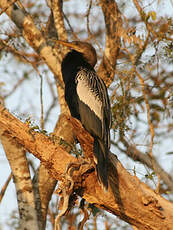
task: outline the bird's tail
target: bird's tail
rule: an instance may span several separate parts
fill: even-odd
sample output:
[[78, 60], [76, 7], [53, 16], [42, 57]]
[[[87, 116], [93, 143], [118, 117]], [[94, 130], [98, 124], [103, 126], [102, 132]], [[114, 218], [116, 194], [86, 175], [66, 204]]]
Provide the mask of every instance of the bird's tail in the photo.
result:
[[108, 153], [109, 149], [108, 148], [100, 139], [96, 138], [94, 138], [94, 153], [96, 164], [97, 174], [99, 182], [103, 185], [106, 190], [108, 189], [108, 167], [107, 169]]

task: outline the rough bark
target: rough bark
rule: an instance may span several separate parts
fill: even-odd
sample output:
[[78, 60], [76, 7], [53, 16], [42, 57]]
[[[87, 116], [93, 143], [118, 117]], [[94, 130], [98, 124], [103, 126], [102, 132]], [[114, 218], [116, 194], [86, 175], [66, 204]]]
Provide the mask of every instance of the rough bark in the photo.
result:
[[[110, 184], [108, 192], [104, 192], [98, 182], [96, 175], [94, 171], [89, 172], [87, 166], [81, 166], [81, 170], [74, 175], [75, 185], [76, 192], [90, 203], [94, 204], [99, 207], [120, 217], [120, 218], [142, 230], [145, 229], [155, 230], [168, 229], [172, 230], [173, 208], [173, 204], [154, 192], [153, 190], [143, 183], [135, 176], [130, 175], [123, 167], [116, 157], [116, 156], [110, 153], [109, 162], [109, 178]], [[70, 155], [48, 137], [44, 136], [43, 134], [32, 132], [28, 126], [17, 119], [13, 116], [2, 106], [0, 106], [0, 135], [9, 138], [21, 145], [31, 152], [42, 161], [53, 177], [59, 180], [63, 180], [63, 174], [67, 166], [71, 162], [78, 162], [80, 161]], [[89, 134], [85, 134], [90, 138]]]
[[30, 176], [29, 167], [27, 162], [25, 149], [12, 137], [8, 137], [4, 135], [1, 136], [1, 141], [12, 171], [13, 175], [13, 179], [16, 189], [17, 198], [20, 217], [20, 229], [23, 230], [28, 230], [32, 228], [34, 230], [39, 230], [39, 224], [41, 227], [41, 222], [37, 220], [37, 214], [35, 206], [34, 196], [32, 182]]
[[118, 31], [121, 24], [121, 16], [119, 10], [115, 1], [111, 0], [101, 0], [100, 3], [103, 13], [105, 21], [106, 35], [106, 41], [104, 54], [102, 60], [98, 69], [98, 75], [102, 78], [103, 78], [107, 86], [111, 84], [114, 79], [115, 71], [116, 67], [117, 57], [119, 53], [120, 43], [120, 39], [118, 35]]

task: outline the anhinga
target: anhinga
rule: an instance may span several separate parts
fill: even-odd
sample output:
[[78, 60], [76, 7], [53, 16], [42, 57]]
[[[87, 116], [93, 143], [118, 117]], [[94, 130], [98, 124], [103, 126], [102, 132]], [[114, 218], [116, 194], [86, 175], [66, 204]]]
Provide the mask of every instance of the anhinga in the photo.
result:
[[82, 124], [85, 128], [94, 138], [94, 145], [93, 149], [94, 155], [94, 159], [96, 163], [97, 174], [99, 180], [107, 190], [108, 184], [107, 164], [110, 145], [110, 135], [111, 119], [110, 104], [108, 96], [106, 87], [102, 79], [98, 77], [94, 69], [94, 67], [97, 61], [97, 57], [95, 49], [88, 43], [79, 41], [68, 42], [60, 41], [56, 41], [63, 45], [71, 48], [71, 51], [67, 53], [62, 62], [61, 68], [64, 84], [65, 82], [65, 99], [67, 103], [71, 113], [71, 115], [81, 121]]

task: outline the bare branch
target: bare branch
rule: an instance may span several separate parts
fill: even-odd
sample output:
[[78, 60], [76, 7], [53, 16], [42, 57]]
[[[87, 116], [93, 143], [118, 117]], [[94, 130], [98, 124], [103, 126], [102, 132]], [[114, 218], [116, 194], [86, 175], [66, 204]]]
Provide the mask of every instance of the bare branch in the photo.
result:
[[0, 204], [2, 200], [6, 190], [12, 177], [12, 173], [11, 172], [7, 179], [5, 183], [0, 192]]
[[116, 62], [117, 61], [117, 57], [119, 53], [119, 47], [120, 40], [117, 32], [121, 24], [121, 20], [120, 13], [117, 6], [115, 1], [111, 0], [110, 1], [104, 0], [100, 0], [100, 5], [101, 5], [105, 20], [106, 34], [106, 45], [104, 55], [101, 63], [98, 70], [98, 75], [102, 78], [103, 78], [107, 86], [110, 85], [114, 78]]
[[121, 149], [122, 153], [123, 152], [135, 161], [138, 161], [150, 168], [153, 169], [153, 165], [152, 162], [153, 160], [154, 161], [155, 167], [155, 169], [160, 176], [160, 177], [163, 181], [168, 187], [168, 191], [169, 190], [173, 192], [173, 181], [169, 174], [163, 169], [157, 161], [154, 156], [152, 156], [152, 161], [151, 159], [149, 155], [145, 154], [144, 154], [136, 148], [136, 146], [130, 144], [124, 138], [122, 139], [121, 140], [124, 145], [125, 145], [126, 149], [125, 151]]
[[[14, 5], [9, 7], [6, 11], [7, 14], [16, 25], [22, 32], [25, 39], [28, 43], [41, 57], [47, 64], [51, 71], [58, 77], [59, 77], [60, 67], [60, 60], [55, 56], [54, 51], [51, 46], [47, 45], [46, 41], [42, 34], [37, 28], [34, 23], [30, 15], [26, 13], [23, 9], [19, 8], [15, 3]], [[0, 8], [5, 9], [8, 5], [8, 1], [6, 0], [1, 0], [0, 3]], [[58, 80], [62, 83], [61, 79]]]

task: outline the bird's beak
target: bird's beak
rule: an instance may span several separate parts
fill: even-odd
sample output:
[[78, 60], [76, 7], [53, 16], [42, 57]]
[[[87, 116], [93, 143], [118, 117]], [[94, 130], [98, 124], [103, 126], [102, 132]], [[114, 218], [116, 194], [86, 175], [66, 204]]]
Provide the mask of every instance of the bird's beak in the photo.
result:
[[71, 42], [68, 42], [60, 40], [56, 40], [56, 43], [60, 44], [73, 49], [80, 52], [82, 51], [79, 46]]

